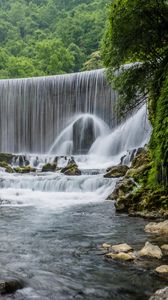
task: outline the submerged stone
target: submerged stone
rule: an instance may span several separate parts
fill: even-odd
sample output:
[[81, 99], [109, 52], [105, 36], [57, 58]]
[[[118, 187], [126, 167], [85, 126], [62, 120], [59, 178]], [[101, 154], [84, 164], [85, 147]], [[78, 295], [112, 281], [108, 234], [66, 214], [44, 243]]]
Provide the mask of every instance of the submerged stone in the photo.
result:
[[135, 255], [134, 257], [133, 253], [127, 253], [122, 252], [118, 253], [109, 253], [104, 256], [107, 258], [113, 259], [115, 260], [130, 261], [135, 259]]

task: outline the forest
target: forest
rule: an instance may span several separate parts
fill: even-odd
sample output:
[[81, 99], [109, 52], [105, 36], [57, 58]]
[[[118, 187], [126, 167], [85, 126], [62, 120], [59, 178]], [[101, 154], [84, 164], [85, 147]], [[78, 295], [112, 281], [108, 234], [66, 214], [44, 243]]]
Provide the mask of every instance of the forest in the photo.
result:
[[107, 0], [85, 0], [87, 1], [76, 0], [0, 0], [0, 78], [15, 78], [36, 76], [51, 75], [75, 72], [82, 70], [89, 70], [93, 68], [97, 68], [102, 67], [99, 50], [100, 46], [100, 41], [104, 31], [106, 15], [106, 5], [111, 1]]

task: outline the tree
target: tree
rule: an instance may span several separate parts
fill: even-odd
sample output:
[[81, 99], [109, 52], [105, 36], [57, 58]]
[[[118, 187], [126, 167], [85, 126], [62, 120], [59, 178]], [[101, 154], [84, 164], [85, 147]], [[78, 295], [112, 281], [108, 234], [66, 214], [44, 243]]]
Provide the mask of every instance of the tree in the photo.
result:
[[113, 86], [118, 90], [120, 98], [119, 105], [120, 111], [130, 110], [141, 104], [148, 97], [149, 116], [153, 126], [153, 132], [150, 143], [150, 152], [152, 163], [152, 169], [148, 176], [148, 180], [151, 186], [156, 187], [156, 183], [163, 185], [168, 184], [168, 153], [167, 149], [168, 133], [168, 98], [167, 94], [168, 72], [168, 4], [166, 0], [116, 0], [109, 6], [109, 18], [107, 27], [103, 42], [102, 51], [105, 65], [108, 69], [108, 77], [111, 82], [113, 81]]
[[[110, 80], [114, 79], [114, 86], [118, 89], [120, 96], [120, 106], [121, 110], [131, 109], [140, 104], [149, 92], [156, 95], [160, 92], [161, 83], [164, 79], [168, 61], [168, 5], [166, 0], [116, 0], [110, 5], [109, 12], [109, 17], [108, 24], [104, 38], [102, 50], [104, 59], [105, 66], [108, 68], [108, 77]], [[127, 68], [123, 65], [128, 63], [130, 64]]]

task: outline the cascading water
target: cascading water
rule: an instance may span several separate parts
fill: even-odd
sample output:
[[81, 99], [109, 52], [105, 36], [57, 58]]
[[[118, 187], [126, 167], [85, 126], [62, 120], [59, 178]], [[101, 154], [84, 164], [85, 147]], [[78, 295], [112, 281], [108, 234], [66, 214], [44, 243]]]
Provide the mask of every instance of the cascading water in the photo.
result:
[[[0, 227], [1, 245], [5, 252], [0, 258], [5, 275], [12, 272], [25, 280], [27, 287], [16, 293], [15, 299], [20, 300], [41, 299], [45, 300], [56, 299], [64, 300], [75, 299], [94, 299], [120, 300], [120, 293], [115, 292], [111, 294], [111, 279], [115, 281], [113, 269], [107, 271], [104, 265], [99, 269], [104, 271], [98, 277], [97, 268], [98, 262], [93, 262], [88, 253], [89, 247], [102, 243], [105, 235], [110, 238], [112, 233], [117, 240], [122, 235], [126, 225], [114, 215], [112, 206], [106, 213], [107, 206], [104, 201], [112, 191], [118, 179], [109, 179], [103, 177], [106, 167], [120, 163], [123, 156], [125, 163], [129, 164], [129, 155], [131, 151], [143, 146], [148, 142], [151, 131], [146, 112], [146, 105], [142, 106], [136, 113], [121, 124], [115, 112], [115, 106], [117, 99], [116, 93], [110, 88], [106, 82], [103, 69], [89, 72], [48, 77], [10, 80], [0, 80], [0, 152], [6, 152], [21, 153], [26, 161], [36, 168], [36, 172], [28, 174], [8, 174], [0, 167], [0, 202], [2, 214], [0, 220]], [[66, 176], [60, 172], [59, 168], [65, 167], [72, 154], [81, 172], [81, 176]], [[48, 162], [52, 163], [56, 160], [58, 170], [54, 172], [41, 172], [42, 166]], [[128, 300], [139, 299], [146, 299], [142, 290], [141, 298], [137, 298], [134, 294], [129, 293], [123, 299]], [[84, 247], [86, 252], [86, 261], [83, 261], [83, 257], [76, 248]], [[7, 228], [10, 245], [6, 242], [6, 235], [3, 239], [3, 228]], [[13, 160], [12, 166], [16, 167], [19, 163], [19, 158]], [[107, 282], [110, 278], [109, 288], [104, 287]], [[133, 231], [132, 236], [135, 243], [136, 237]], [[130, 221], [127, 221], [127, 225], [130, 232]], [[82, 277], [85, 272], [90, 276]], [[9, 224], [12, 217], [12, 226]], [[86, 268], [90, 262], [90, 268]], [[137, 282], [139, 288], [139, 276]], [[133, 221], [133, 226], [135, 231], [135, 225]], [[98, 233], [99, 238], [95, 239]], [[4, 299], [14, 299], [9, 297]]]
[[116, 94], [107, 84], [105, 79], [104, 70], [100, 70], [64, 75], [60, 75], [49, 77], [23, 79], [5, 80], [0, 80], [0, 152], [16, 152], [47, 153], [51, 145], [65, 127], [71, 118], [82, 113], [91, 114], [100, 118], [106, 122], [112, 128], [117, 122], [117, 117], [114, 111], [114, 107], [116, 100]]

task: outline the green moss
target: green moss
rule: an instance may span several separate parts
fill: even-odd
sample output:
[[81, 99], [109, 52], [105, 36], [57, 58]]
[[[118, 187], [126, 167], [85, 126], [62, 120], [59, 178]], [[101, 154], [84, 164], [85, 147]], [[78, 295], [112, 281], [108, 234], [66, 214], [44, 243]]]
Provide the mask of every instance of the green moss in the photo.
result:
[[158, 99], [154, 116], [155, 116], [155, 118], [153, 122], [153, 132], [152, 137], [150, 143], [150, 147], [151, 155], [153, 163], [151, 171], [149, 173], [148, 181], [148, 185], [152, 188], [156, 186], [167, 186], [168, 184], [168, 76], [167, 76], [163, 84], [163, 85], [160, 96]]
[[5, 163], [10, 164], [11, 163], [14, 156], [13, 154], [4, 153], [0, 153], [0, 162], [7, 162]]
[[57, 167], [58, 166], [54, 163], [52, 164], [48, 163], [44, 165], [42, 169], [42, 172], [55, 172]]
[[14, 171], [17, 173], [21, 173], [21, 174], [33, 172], [36, 172], [36, 169], [29, 166], [24, 166], [26, 167], [18, 167], [14, 168]]

